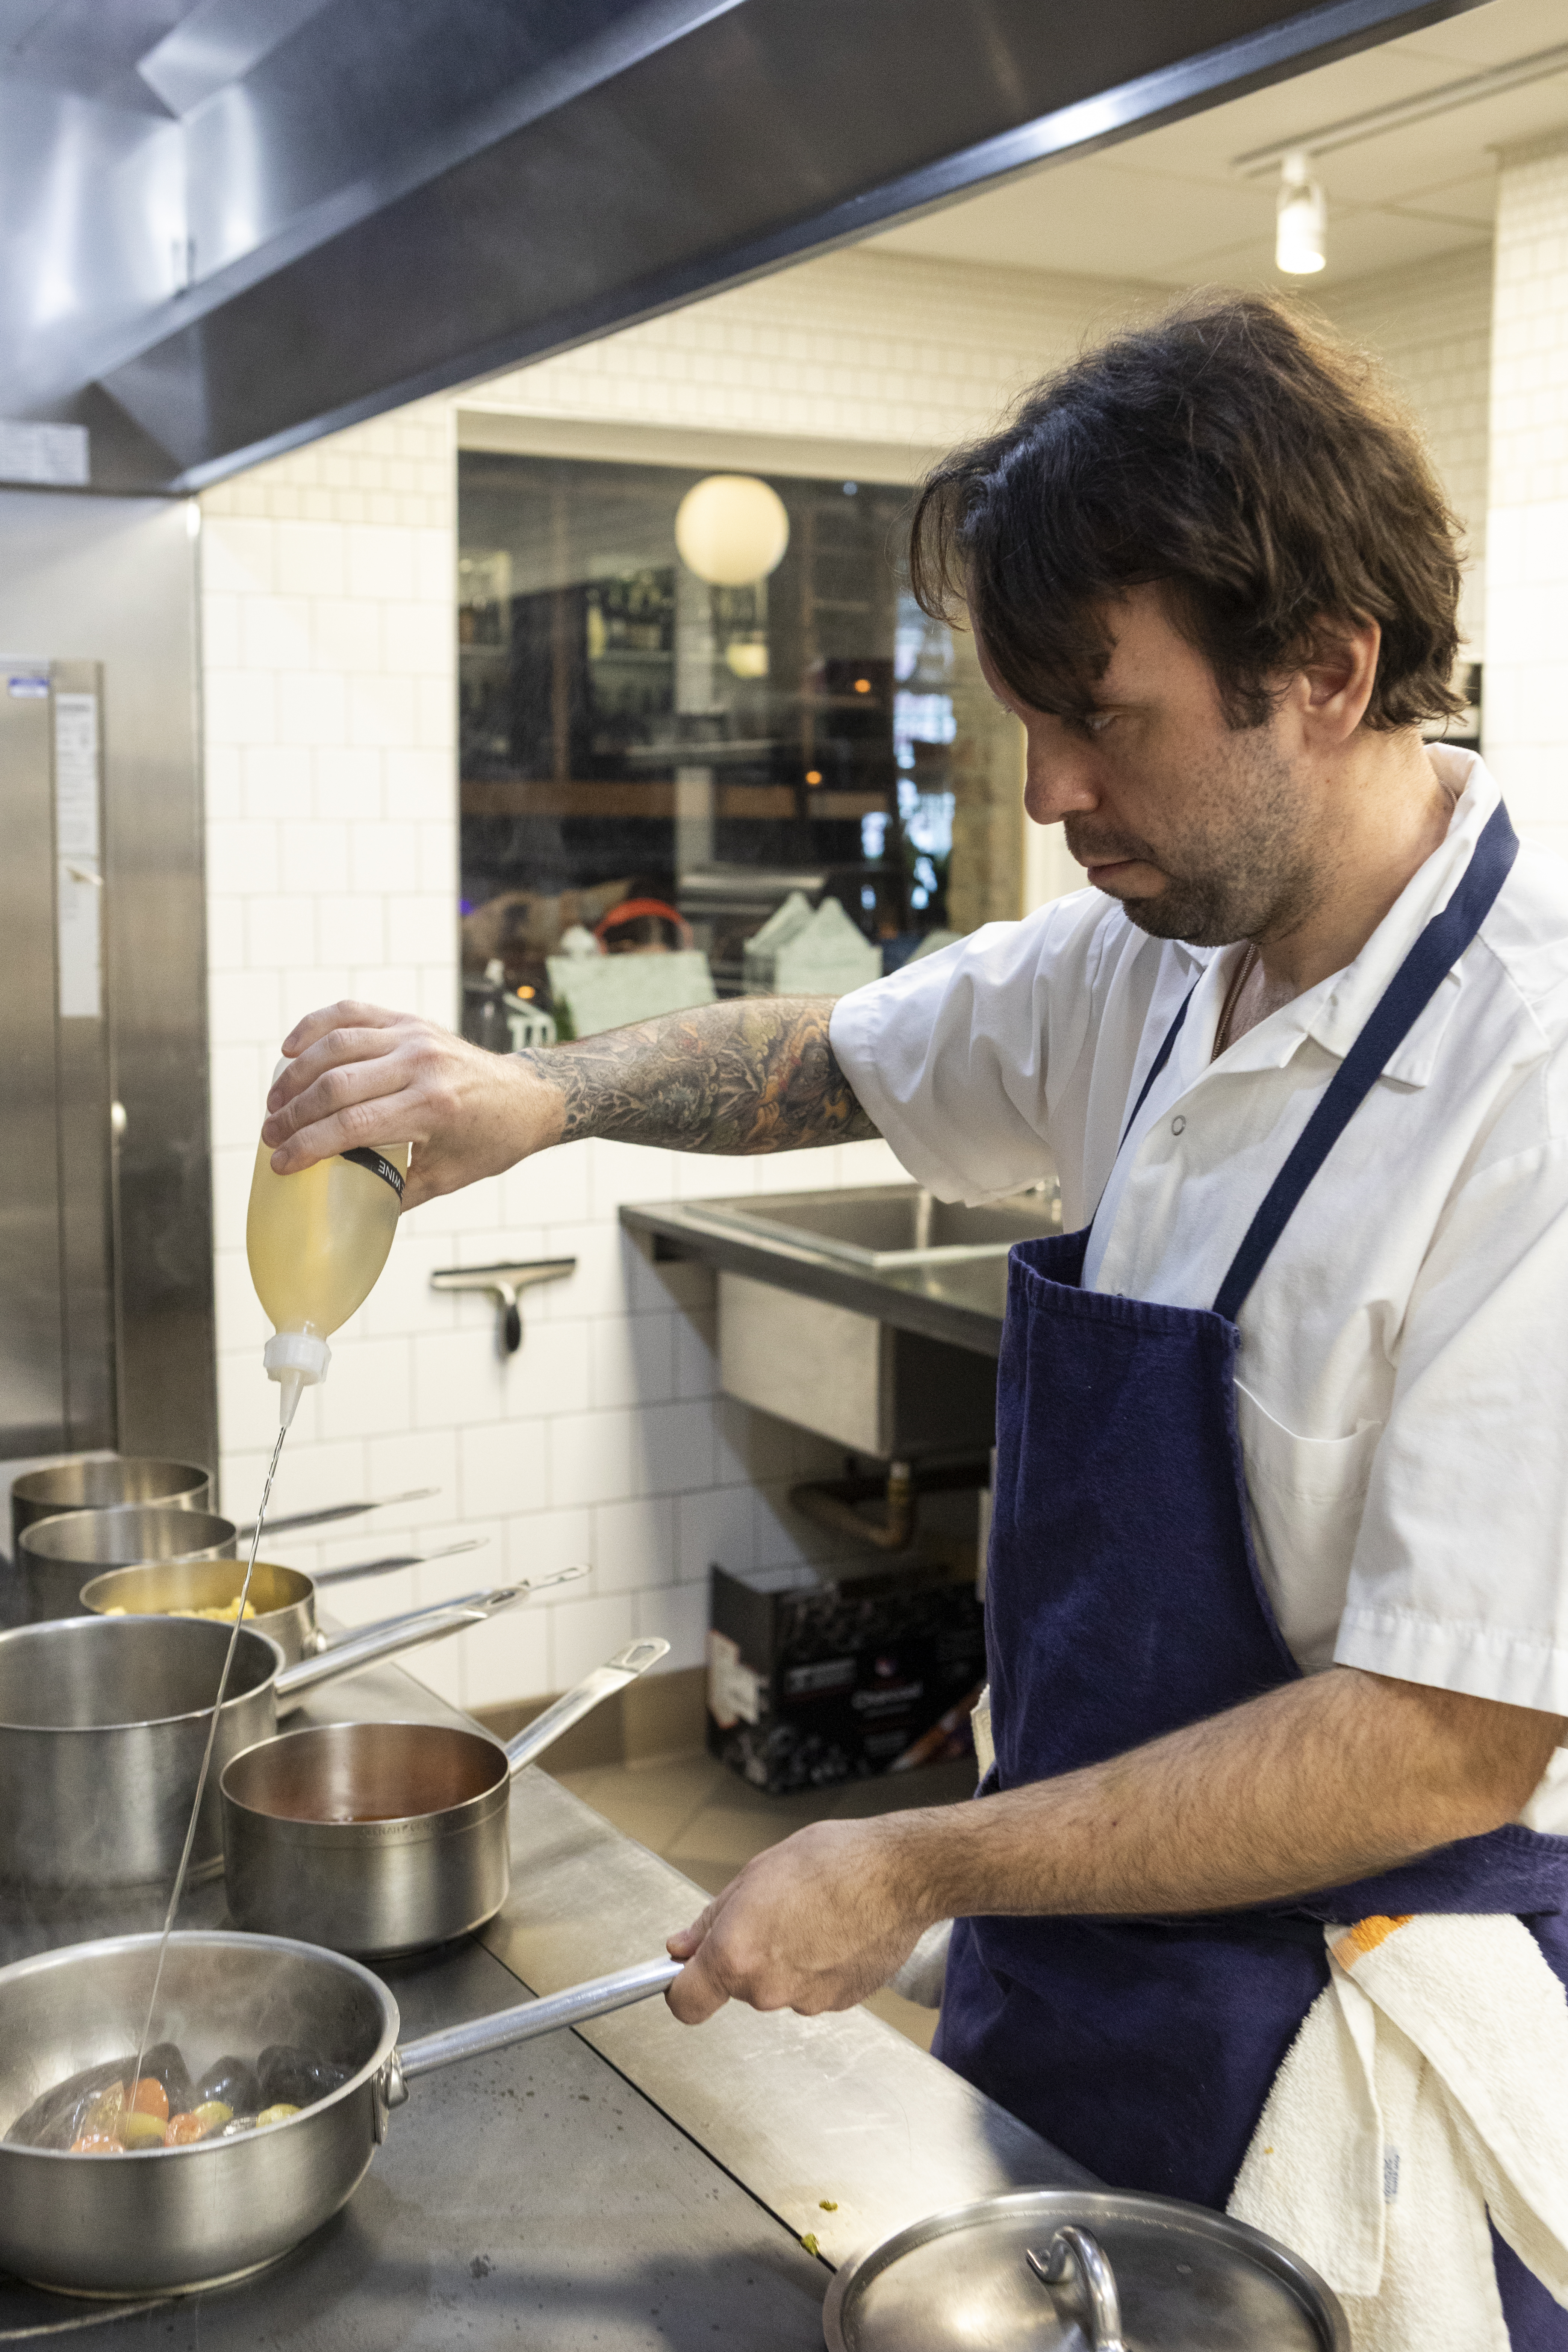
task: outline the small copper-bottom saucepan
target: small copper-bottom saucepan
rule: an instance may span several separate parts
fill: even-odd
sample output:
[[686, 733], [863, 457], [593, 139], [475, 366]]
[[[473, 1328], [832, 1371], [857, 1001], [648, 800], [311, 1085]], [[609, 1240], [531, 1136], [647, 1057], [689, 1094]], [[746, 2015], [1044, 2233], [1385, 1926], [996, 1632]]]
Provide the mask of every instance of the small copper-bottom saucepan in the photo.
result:
[[342, 1723], [296, 1730], [235, 1756], [223, 1771], [221, 1788], [227, 1905], [237, 1925], [264, 1932], [291, 1931], [335, 1950], [378, 1958], [426, 1948], [478, 1927], [500, 1910], [510, 1888], [510, 1787], [512, 1777], [587, 1713], [668, 1653], [668, 1642], [644, 1639], [597, 1668], [506, 1746], [475, 1727], [413, 1722]]

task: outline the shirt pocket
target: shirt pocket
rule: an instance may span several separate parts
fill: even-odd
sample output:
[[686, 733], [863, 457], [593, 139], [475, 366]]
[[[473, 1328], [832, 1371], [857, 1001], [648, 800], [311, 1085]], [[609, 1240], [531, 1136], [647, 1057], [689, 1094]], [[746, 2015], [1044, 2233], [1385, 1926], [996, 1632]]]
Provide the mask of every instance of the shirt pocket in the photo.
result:
[[1237, 1382], [1237, 1416], [1256, 1549], [1261, 1579], [1287, 1645], [1304, 1672], [1316, 1672], [1331, 1664], [1348, 1586], [1350, 1569], [1383, 1422], [1364, 1421], [1349, 1435], [1330, 1439], [1301, 1437], [1273, 1417], [1240, 1382]]

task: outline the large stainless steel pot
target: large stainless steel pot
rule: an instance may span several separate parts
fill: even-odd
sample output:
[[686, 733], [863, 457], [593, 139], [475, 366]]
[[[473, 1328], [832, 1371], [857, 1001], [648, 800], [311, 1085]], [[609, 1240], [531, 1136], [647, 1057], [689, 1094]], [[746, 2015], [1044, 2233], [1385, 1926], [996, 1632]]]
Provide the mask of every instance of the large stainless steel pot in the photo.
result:
[[25, 1621], [34, 1622], [72, 1617], [79, 1612], [81, 1584], [97, 1570], [146, 1561], [234, 1557], [237, 1546], [236, 1523], [216, 1513], [163, 1504], [140, 1504], [76, 1511], [39, 1519], [22, 1530], [15, 1559]]
[[[0, 1633], [0, 1879], [48, 1887], [106, 1887], [171, 1881], [184, 1841], [231, 1626], [162, 1617], [82, 1617]], [[279, 1705], [396, 1653], [480, 1622], [528, 1595], [521, 1584], [438, 1607], [351, 1639], [331, 1652], [285, 1669], [279, 1645], [245, 1625], [239, 1628], [192, 1860], [193, 1877], [221, 1868], [223, 1828], [217, 1780], [228, 1759], [274, 1733]]]
[[67, 1456], [18, 1475], [11, 1486], [11, 1535], [14, 1558], [24, 1528], [41, 1518], [84, 1510], [99, 1510], [127, 1505], [153, 1503], [203, 1511], [209, 1507], [210, 1473], [199, 1465], [153, 1457], [91, 1458]]
[[384, 1957], [425, 1948], [479, 1927], [500, 1909], [510, 1888], [510, 1790], [511, 1779], [591, 1710], [668, 1654], [668, 1642], [653, 1638], [635, 1643], [593, 1672], [506, 1745], [474, 1728], [417, 1722], [342, 1723], [295, 1731], [233, 1758], [220, 1776], [226, 1900], [237, 1924], [268, 1933], [289, 1927], [313, 1943], [363, 1956]]
[[[78, 1605], [86, 1614], [171, 1614], [208, 1608], [230, 1609], [237, 1601], [246, 1573], [246, 1562], [237, 1558], [149, 1562], [110, 1570], [89, 1580], [81, 1589]], [[386, 1572], [389, 1564], [376, 1559], [315, 1577], [281, 1564], [257, 1560], [252, 1572], [246, 1622], [279, 1643], [288, 1665], [325, 1652], [351, 1636], [347, 1632], [327, 1633], [318, 1625], [317, 1601], [320, 1586]], [[396, 1566], [438, 1559], [479, 1547], [470, 1539], [435, 1551], [398, 1557]]]
[[[679, 1964], [660, 1959], [398, 2047], [399, 2012], [390, 1990], [355, 1961], [291, 1940], [216, 1932], [184, 1932], [172, 1937], [160, 1991], [156, 2036], [179, 2042], [194, 2074], [226, 2053], [289, 2040], [355, 2069], [341, 2089], [284, 2123], [230, 2140], [110, 2158], [0, 2145], [0, 2266], [43, 2286], [97, 2295], [136, 2295], [220, 2283], [275, 2259], [326, 2221], [353, 2195], [412, 2078], [457, 2060], [494, 2051], [650, 1998], [675, 1978]], [[69, 1947], [0, 1969], [0, 2133], [51, 2085], [137, 2048], [159, 1939], [142, 1935]]]

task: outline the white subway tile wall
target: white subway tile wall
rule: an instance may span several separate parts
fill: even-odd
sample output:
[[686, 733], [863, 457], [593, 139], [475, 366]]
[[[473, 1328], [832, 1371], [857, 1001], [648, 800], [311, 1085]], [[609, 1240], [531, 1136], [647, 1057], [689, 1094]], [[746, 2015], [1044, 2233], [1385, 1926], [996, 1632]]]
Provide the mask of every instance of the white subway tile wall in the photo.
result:
[[[670, 1666], [700, 1662], [709, 1562], [789, 1573], [834, 1547], [787, 1509], [788, 1483], [838, 1467], [830, 1450], [716, 1396], [712, 1278], [692, 1267], [651, 1268], [621, 1236], [620, 1202], [874, 1181], [902, 1173], [882, 1145], [839, 1148], [772, 1162], [717, 1161], [595, 1142], [566, 1148], [410, 1216], [371, 1300], [333, 1340], [330, 1380], [302, 1401], [279, 1475], [277, 1512], [436, 1486], [429, 1501], [342, 1526], [329, 1541], [278, 1538], [268, 1552], [310, 1569], [478, 1537], [483, 1549], [337, 1590], [333, 1604], [350, 1621], [581, 1562], [588, 1581], [409, 1660], [432, 1686], [470, 1706], [558, 1690], [637, 1633], [671, 1640]], [[257, 469], [205, 495], [203, 548], [212, 1062], [221, 1496], [236, 1517], [252, 1515], [276, 1420], [277, 1392], [260, 1368], [267, 1328], [244, 1263], [245, 1212], [263, 1098], [282, 1035], [301, 1013], [346, 992], [453, 1022], [458, 991], [455, 711], [455, 464], [452, 407], [432, 401]], [[526, 1296], [524, 1348], [503, 1363], [488, 1301], [432, 1292], [435, 1267], [542, 1255], [575, 1255], [575, 1276]]]
[[1164, 291], [1135, 282], [851, 250], [823, 256], [473, 388], [473, 402], [536, 415], [903, 444], [930, 452], [988, 428], [1026, 385], [1136, 310], [1163, 301]]
[[[689, 1266], [650, 1267], [619, 1233], [620, 1202], [865, 1182], [900, 1172], [882, 1145], [729, 1162], [592, 1142], [555, 1152], [411, 1216], [376, 1291], [335, 1341], [330, 1381], [302, 1402], [279, 1475], [279, 1511], [435, 1485], [427, 1502], [269, 1549], [309, 1568], [478, 1537], [486, 1549], [337, 1591], [334, 1605], [353, 1620], [581, 1560], [588, 1582], [411, 1661], [434, 1686], [471, 1706], [555, 1690], [633, 1633], [664, 1633], [676, 1666], [700, 1659], [710, 1561], [775, 1581], [834, 1554], [833, 1541], [788, 1510], [791, 1481], [837, 1468], [831, 1449], [717, 1395], [712, 1278]], [[244, 1265], [244, 1216], [260, 1108], [280, 1037], [301, 1012], [347, 992], [454, 1021], [458, 993], [454, 594], [456, 402], [428, 401], [237, 478], [203, 496], [208, 894], [222, 1496], [237, 1517], [251, 1513], [277, 1411], [258, 1359], [267, 1330]], [[1162, 295], [1135, 284], [851, 252], [826, 257], [479, 387], [467, 398], [530, 414], [939, 446], [985, 428], [1030, 379]], [[1422, 410], [1456, 503], [1478, 525], [1484, 481], [1484, 264], [1471, 255], [1342, 293], [1335, 315], [1390, 356]], [[435, 1267], [546, 1254], [577, 1256], [574, 1277], [528, 1295], [522, 1352], [501, 1362], [487, 1301], [431, 1292]]]
[[1468, 560], [1461, 598], [1461, 630], [1470, 659], [1481, 659], [1484, 643], [1492, 288], [1492, 256], [1489, 242], [1395, 271], [1379, 273], [1326, 291], [1319, 306], [1342, 332], [1373, 351], [1385, 362], [1415, 410], [1451, 503], [1466, 529]]
[[1564, 701], [1564, 648], [1568, 646], [1568, 136], [1545, 151], [1504, 156], [1498, 205], [1491, 378], [1491, 462], [1488, 533], [1488, 660], [1485, 682], [1485, 746], [1521, 833], [1562, 853], [1568, 853], [1563, 780], [1568, 732]]

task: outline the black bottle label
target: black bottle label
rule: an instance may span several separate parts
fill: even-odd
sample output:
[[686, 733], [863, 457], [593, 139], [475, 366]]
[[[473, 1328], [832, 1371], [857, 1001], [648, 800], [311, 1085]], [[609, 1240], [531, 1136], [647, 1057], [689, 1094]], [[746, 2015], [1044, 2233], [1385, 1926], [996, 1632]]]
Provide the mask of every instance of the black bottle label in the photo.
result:
[[358, 1148], [341, 1154], [345, 1160], [367, 1170], [391, 1186], [400, 1200], [405, 1190], [405, 1179], [398, 1168], [372, 1148]]

